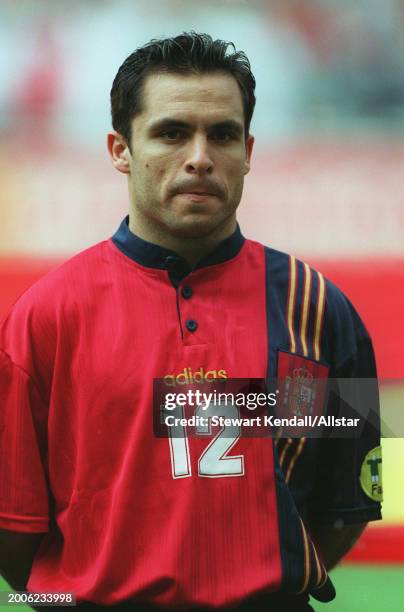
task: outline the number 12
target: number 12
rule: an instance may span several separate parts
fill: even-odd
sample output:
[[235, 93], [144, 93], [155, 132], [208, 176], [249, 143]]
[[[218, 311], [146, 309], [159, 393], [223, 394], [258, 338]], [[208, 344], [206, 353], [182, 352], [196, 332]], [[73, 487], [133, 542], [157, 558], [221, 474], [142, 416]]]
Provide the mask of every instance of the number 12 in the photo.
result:
[[[223, 427], [212, 440], [201, 454], [198, 461], [198, 475], [202, 477], [217, 478], [244, 475], [244, 455], [227, 456], [229, 452], [237, 442], [241, 433], [241, 427], [235, 423]], [[189, 449], [189, 444], [186, 426], [174, 425], [168, 428], [172, 471], [173, 479], [184, 478], [192, 476], [192, 470]], [[215, 415], [234, 419], [239, 417], [238, 407], [230, 405], [215, 405], [214, 410]], [[211, 408], [202, 411], [202, 406], [195, 411], [195, 415], [200, 415], [208, 418], [213, 415]], [[177, 418], [184, 418], [184, 411], [182, 406], [176, 406], [172, 414]], [[197, 427], [197, 433], [211, 435], [211, 428], [210, 424], [206, 427]]]

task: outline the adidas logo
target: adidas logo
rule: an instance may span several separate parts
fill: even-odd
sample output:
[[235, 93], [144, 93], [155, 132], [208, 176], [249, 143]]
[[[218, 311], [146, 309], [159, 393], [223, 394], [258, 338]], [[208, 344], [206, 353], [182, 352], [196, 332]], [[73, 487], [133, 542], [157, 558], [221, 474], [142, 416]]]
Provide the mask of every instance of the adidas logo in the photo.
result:
[[179, 374], [168, 374], [164, 376], [164, 381], [167, 386], [174, 387], [177, 385], [183, 385], [195, 383], [199, 383], [202, 384], [220, 380], [225, 380], [228, 378], [226, 370], [221, 369], [219, 370], [206, 370], [202, 367], [194, 371], [190, 367], [185, 367]]

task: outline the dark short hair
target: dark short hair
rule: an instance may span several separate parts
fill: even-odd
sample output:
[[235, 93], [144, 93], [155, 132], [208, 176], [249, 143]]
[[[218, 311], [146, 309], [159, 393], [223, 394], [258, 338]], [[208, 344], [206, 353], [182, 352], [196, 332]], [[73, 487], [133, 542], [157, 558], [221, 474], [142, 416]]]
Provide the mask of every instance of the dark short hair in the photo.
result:
[[[248, 58], [243, 51], [236, 51], [234, 43], [221, 40], [214, 40], [207, 34], [190, 31], [172, 38], [154, 39], [145, 45], [135, 50], [121, 65], [114, 79], [111, 91], [111, 111], [113, 128], [123, 136], [130, 146], [131, 136], [131, 120], [142, 111], [142, 87], [147, 76], [161, 72], [184, 74], [196, 74], [220, 71], [226, 72], [235, 78], [241, 91], [244, 111], [245, 135], [247, 139], [255, 104], [255, 81]], [[228, 53], [229, 48], [234, 52]]]

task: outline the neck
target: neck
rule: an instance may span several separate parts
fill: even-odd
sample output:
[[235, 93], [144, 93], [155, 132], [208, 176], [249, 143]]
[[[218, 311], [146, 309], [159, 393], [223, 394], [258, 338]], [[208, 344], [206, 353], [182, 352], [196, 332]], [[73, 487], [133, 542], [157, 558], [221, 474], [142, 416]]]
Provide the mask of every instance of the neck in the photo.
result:
[[182, 257], [192, 266], [213, 251], [221, 242], [227, 238], [235, 231], [237, 222], [234, 214], [219, 226], [215, 227], [212, 231], [205, 235], [200, 235], [196, 232], [186, 236], [170, 233], [169, 229], [163, 226], [156, 226], [153, 222], [141, 221], [131, 210], [129, 218], [129, 229], [140, 238], [157, 245], [173, 251]]

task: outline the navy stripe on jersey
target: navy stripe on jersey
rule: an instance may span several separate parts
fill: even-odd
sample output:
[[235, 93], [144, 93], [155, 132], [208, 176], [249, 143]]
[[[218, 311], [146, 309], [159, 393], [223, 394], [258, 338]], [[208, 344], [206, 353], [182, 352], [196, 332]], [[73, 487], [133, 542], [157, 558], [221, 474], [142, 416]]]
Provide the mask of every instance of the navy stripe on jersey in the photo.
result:
[[[266, 248], [267, 327], [268, 335], [268, 368], [267, 375], [269, 380], [276, 378], [277, 372], [278, 350], [294, 353], [313, 359], [320, 353], [324, 295], [321, 276], [312, 270], [305, 264], [288, 255]], [[277, 493], [279, 524], [281, 543], [282, 576], [284, 588], [288, 591], [303, 592], [311, 588], [321, 588], [327, 580], [327, 573], [296, 509], [290, 500], [291, 494], [287, 484], [295, 465], [304, 449], [305, 439], [290, 439], [279, 439], [274, 446], [274, 456], [277, 481]]]
[[[266, 247], [268, 351], [269, 359], [267, 372], [269, 381], [276, 379], [279, 351], [304, 357], [329, 367], [329, 376], [337, 378], [375, 378], [374, 415], [378, 416], [377, 377], [372, 344], [366, 329], [355, 309], [343, 293], [323, 276], [295, 258]], [[275, 441], [275, 453], [285, 480], [292, 495], [300, 515], [304, 520], [309, 518], [323, 524], [333, 524], [338, 517], [348, 524], [360, 521], [374, 520], [381, 517], [380, 504], [366, 496], [359, 485], [358, 478], [362, 462], [368, 451], [380, 444], [379, 430], [376, 425], [371, 436], [366, 429], [361, 438], [348, 440], [288, 439], [280, 438]], [[310, 563], [316, 567], [316, 573], [320, 576], [322, 572], [313, 549]], [[286, 533], [288, 528], [280, 513], [281, 532]], [[308, 478], [307, 474], [315, 474], [314, 478]], [[320, 585], [325, 577], [320, 577]]]
[[[283, 472], [276, 458], [276, 452], [274, 446], [274, 462], [277, 485], [277, 495], [281, 561], [282, 565], [282, 590], [294, 593], [303, 593], [308, 590], [319, 589], [326, 583], [330, 584], [326, 570], [310, 538], [302, 520], [299, 515], [295, 506], [291, 501], [291, 494], [284, 478]], [[329, 592], [333, 593], [332, 587]]]

